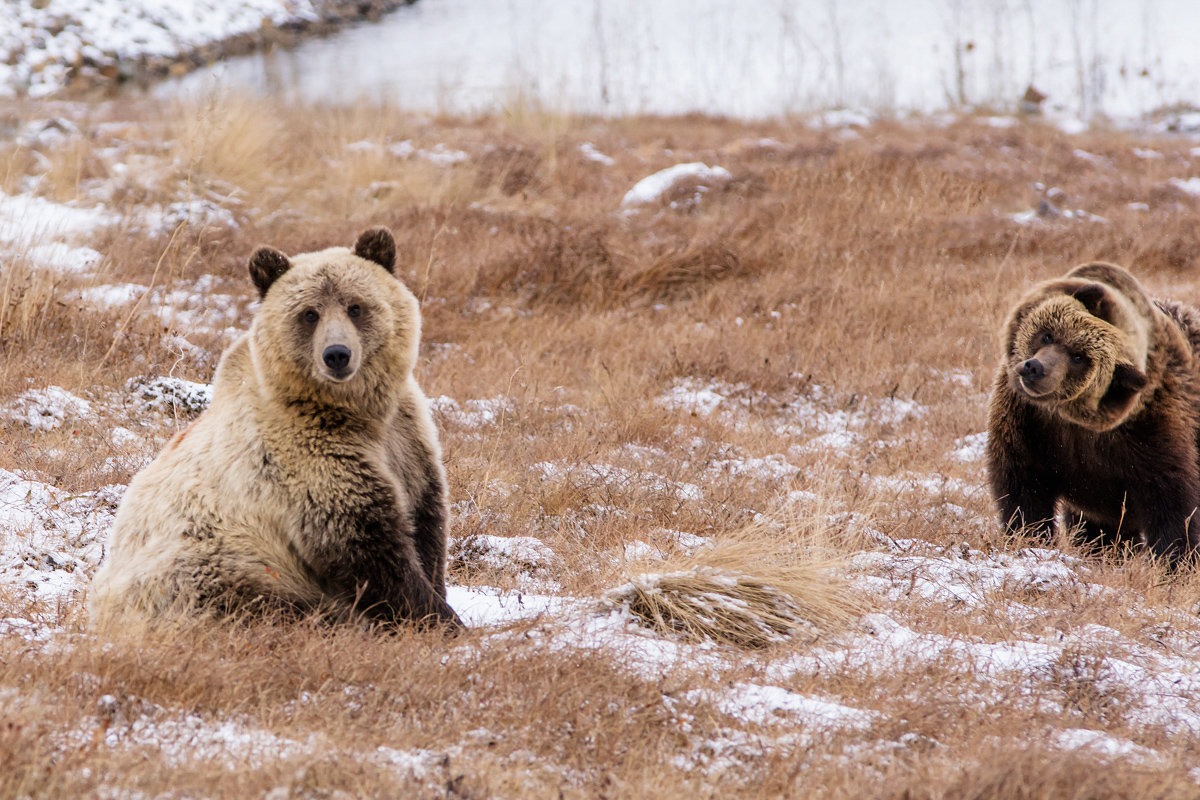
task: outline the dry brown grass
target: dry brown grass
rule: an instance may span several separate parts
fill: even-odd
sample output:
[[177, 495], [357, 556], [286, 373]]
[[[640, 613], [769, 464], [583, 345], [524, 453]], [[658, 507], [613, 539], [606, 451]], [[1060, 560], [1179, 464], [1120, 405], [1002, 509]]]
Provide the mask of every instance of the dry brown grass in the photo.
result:
[[[0, 633], [0, 796], [545, 797], [741, 797], [1049, 798], [1194, 796], [1200, 751], [1193, 731], [1148, 724], [1112, 676], [1156, 653], [1188, 657], [1196, 648], [1200, 576], [1167, 576], [1142, 555], [1098, 560], [1060, 542], [1068, 554], [1087, 559], [1070, 580], [1044, 585], [996, 572], [1027, 545], [1000, 536], [978, 463], [949, 456], [982, 428], [1001, 320], [1025, 286], [1090, 258], [1129, 264], [1155, 292], [1200, 304], [1197, 201], [1167, 183], [1200, 172], [1191, 142], [1098, 130], [1072, 138], [1036, 121], [1000, 130], [968, 117], [951, 124], [882, 121], [853, 138], [791, 120], [751, 124], [702, 118], [599, 120], [527, 112], [466, 121], [361, 107], [350, 113], [223, 99], [167, 110], [127, 100], [105, 105], [17, 105], [6, 112], [19, 121], [65, 115], [82, 131], [62, 147], [0, 142], [4, 192], [17, 193], [32, 174], [40, 197], [108, 206], [122, 221], [86, 242], [106, 256], [96, 273], [55, 277], [19, 257], [0, 263], [0, 404], [31, 388], [60, 385], [105, 409], [45, 434], [0, 420], [0, 463], [74, 492], [122, 481], [184, 420], [147, 414], [124, 387], [139, 375], [209, 380], [228, 326], [245, 329], [251, 292], [244, 260], [260, 242], [294, 252], [347, 242], [369, 225], [389, 225], [398, 237], [401, 275], [424, 302], [421, 380], [430, 396], [455, 398], [460, 409], [439, 411], [454, 510], [452, 535], [536, 536], [555, 554], [537, 580], [592, 603], [633, 574], [724, 568], [808, 601], [822, 622], [813, 633], [767, 644], [754, 657], [717, 645], [648, 677], [603, 648], [564, 646], [552, 619], [472, 631], [452, 641], [405, 632], [390, 636], [303, 623], [83, 634], [78, 599], [56, 608], [0, 583], [0, 617], [42, 620], [50, 640]], [[748, 723], [711, 698], [743, 683], [769, 684], [872, 712], [864, 726], [826, 730], [805, 715]], [[728, 188], [624, 214], [618, 204], [634, 181], [685, 160], [722, 165], [735, 176]], [[1022, 678], [953, 652], [955, 643], [1054, 643], [1064, 641]], [[940, 656], [871, 666], [882, 613], [942, 649]], [[1157, 762], [1063, 750], [1053, 736], [1070, 728], [1102, 731], [1158, 753]], [[1035, 207], [1039, 181], [1107, 222], [1060, 219], [1020, 226], [1006, 215]], [[152, 288], [136, 305], [102, 309], [67, 299], [72, 291], [125, 282]], [[199, 200], [229, 211], [237, 227], [194, 210], [160, 229], [144, 223], [144, 211]], [[929, 577], [932, 562], [978, 586], [979, 601], [947, 599]], [[713, 411], [666, 402], [679, 389], [715, 389], [723, 398]], [[456, 572], [456, 580], [523, 590], [514, 576], [484, 569]], [[262, 737], [217, 748], [222, 724]], [[679, 533], [710, 539], [688, 561]], [[625, 554], [646, 545], [664, 558], [631, 564]], [[583, 142], [616, 159], [610, 167], [582, 156]], [[751, 459], [788, 468], [760, 474], [737, 466]], [[132, 428], [142, 441], [116, 445], [113, 426]], [[145, 726], [175, 736], [159, 753]], [[455, 150], [466, 157], [443, 165], [424, 157]], [[930, 543], [928, 550], [887, 549], [910, 538]], [[1164, 158], [1138, 159], [1132, 147], [1154, 147]], [[1087, 638], [1101, 625], [1122, 639]], [[186, 310], [172, 289], [198, 295]]]
[[715, 543], [698, 548], [690, 554], [631, 565], [624, 584], [608, 591], [602, 600], [609, 606], [625, 609], [646, 626], [663, 634], [748, 648], [760, 648], [823, 631], [842, 630], [853, 617], [864, 610], [849, 597], [849, 588], [839, 574], [846, 565], [827, 537], [823, 517], [813, 517], [807, 527], [797, 521], [773, 524], [761, 523], [722, 536]]

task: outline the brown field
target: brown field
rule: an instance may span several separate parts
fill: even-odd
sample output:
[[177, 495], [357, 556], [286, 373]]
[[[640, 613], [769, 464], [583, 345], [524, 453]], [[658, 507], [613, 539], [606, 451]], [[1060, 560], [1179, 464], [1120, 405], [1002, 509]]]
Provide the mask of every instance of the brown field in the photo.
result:
[[[419, 378], [438, 411], [453, 504], [453, 585], [571, 599], [539, 617], [478, 627], [458, 638], [279, 623], [89, 632], [83, 607], [93, 558], [72, 567], [79, 591], [54, 601], [0, 571], [0, 787], [1, 797], [464, 797], [1180, 798], [1200, 796], [1200, 578], [1165, 574], [1143, 555], [1089, 559], [1064, 540], [1048, 551], [1004, 539], [994, 518], [978, 450], [1003, 317], [1025, 286], [1091, 259], [1128, 264], [1155, 294], [1200, 304], [1199, 200], [1169, 182], [1200, 174], [1200, 152], [1189, 139], [1101, 130], [1070, 136], [1034, 119], [1002, 128], [981, 117], [877, 122], [867, 128], [819, 129], [799, 120], [753, 123], [705, 118], [574, 119], [527, 110], [467, 121], [362, 107], [349, 113], [222, 98], [197, 107], [136, 102], [0, 106], [0, 191], [113, 212], [112, 223], [78, 240], [104, 256], [91, 272], [53, 272], [16, 246], [0, 257], [0, 407], [29, 390], [57, 386], [92, 402], [94, 412], [43, 432], [8, 416], [0, 420], [0, 465], [75, 496], [125, 482], [188, 417], [145, 410], [129, 382], [159, 375], [208, 382], [221, 349], [251, 318], [247, 255], [262, 242], [292, 253], [352, 242], [362, 228], [386, 224], [398, 237], [400, 274], [422, 301], [424, 332]], [[656, 632], [605, 639], [603, 596], [633, 575], [727, 565], [765, 575], [809, 603], [813, 624], [752, 650]], [[682, 186], [658, 203], [624, 210], [621, 196], [645, 175], [694, 160], [727, 168], [733, 181], [705, 190]], [[500, 563], [471, 548], [471, 534], [536, 538], [552, 552], [538, 563]], [[835, 706], [831, 724], [809, 706], [753, 712], [750, 685]], [[1063, 216], [1013, 219], [1043, 198], [1035, 183], [1066, 191]], [[103, 308], [85, 301], [87, 289], [135, 283], [134, 301]], [[16, 552], [35, 523], [0, 523], [0, 551]], [[64, 119], [61, 137], [29, 138], [32, 122]], [[152, 225], [146, 215], [182, 202], [184, 212]], [[583, 143], [614, 159], [610, 165], [587, 157]], [[647, 658], [660, 644], [674, 657]]]

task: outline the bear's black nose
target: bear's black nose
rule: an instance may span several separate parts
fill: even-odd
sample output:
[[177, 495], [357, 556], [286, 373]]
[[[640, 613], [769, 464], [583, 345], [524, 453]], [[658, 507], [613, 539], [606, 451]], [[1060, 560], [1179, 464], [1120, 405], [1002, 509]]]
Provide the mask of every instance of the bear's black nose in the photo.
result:
[[350, 349], [342, 345], [330, 345], [323, 351], [323, 360], [327, 367], [336, 372], [343, 372], [349, 364], [351, 357], [351, 353]]
[[1022, 364], [1019, 373], [1021, 377], [1033, 381], [1037, 381], [1043, 378], [1045, 373], [1044, 367], [1040, 361], [1036, 359], [1029, 359]]

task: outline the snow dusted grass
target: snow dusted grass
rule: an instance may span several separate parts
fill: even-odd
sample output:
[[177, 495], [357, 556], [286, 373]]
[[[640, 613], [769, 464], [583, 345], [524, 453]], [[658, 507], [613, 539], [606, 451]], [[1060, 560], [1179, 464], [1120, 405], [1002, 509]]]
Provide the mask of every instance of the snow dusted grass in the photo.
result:
[[[519, 111], [506, 117], [454, 121], [362, 107], [348, 114], [228, 100], [166, 110], [127, 104], [9, 106], [0, 212], [0, 795], [545, 797], [1195, 797], [1200, 768], [1200, 577], [1163, 574], [1141, 554], [1087, 559], [1068, 542], [1009, 541], [1001, 536], [983, 483], [984, 413], [1001, 320], [1025, 286], [1092, 257], [1129, 264], [1155, 292], [1199, 303], [1195, 142], [1155, 134], [1067, 133], [1033, 122], [970, 118], [886, 123], [861, 116], [751, 125], [703, 118], [594, 121]], [[83, 627], [82, 606], [123, 486], [171, 434], [201, 411], [218, 354], [254, 313], [244, 260], [260, 242], [294, 252], [346, 242], [374, 223], [397, 232], [401, 274], [422, 300], [425, 326], [420, 373], [443, 435], [452, 501], [451, 602], [474, 628], [455, 639], [284, 622], [93, 632]], [[643, 623], [620, 587], [662, 592], [680, 575], [753, 582], [796, 599], [796, 632], [773, 630], [751, 649]], [[635, 205], [621, 201], [642, 180], [688, 163], [709, 167]]]

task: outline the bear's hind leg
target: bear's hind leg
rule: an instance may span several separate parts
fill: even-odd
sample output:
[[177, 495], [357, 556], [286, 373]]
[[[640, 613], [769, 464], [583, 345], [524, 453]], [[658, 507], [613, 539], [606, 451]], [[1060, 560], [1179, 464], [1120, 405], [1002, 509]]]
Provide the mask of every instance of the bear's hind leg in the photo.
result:
[[[1165, 561], [1172, 570], [1195, 559], [1199, 517], [1197, 511], [1200, 504], [1200, 480], [1196, 465], [1179, 458], [1173, 464], [1168, 458], [1158, 462], [1154, 471], [1148, 470], [1129, 488], [1130, 511], [1139, 524], [1145, 544], [1155, 556]], [[1160, 453], [1166, 450], [1165, 446], [1159, 448]]]
[[1082, 512], [1068, 507], [1064, 513], [1064, 522], [1067, 533], [1090, 553], [1097, 555], [1114, 552], [1121, 541], [1128, 541], [1128, 537], [1120, 534], [1116, 526], [1104, 524], [1089, 518]]
[[1200, 522], [1197, 518], [1196, 508], [1193, 504], [1185, 516], [1182, 508], [1171, 509], [1161, 508], [1155, 509], [1143, 532], [1145, 543], [1156, 557], [1163, 559], [1171, 569], [1175, 569], [1196, 558], [1196, 544], [1197, 534], [1196, 527]]

